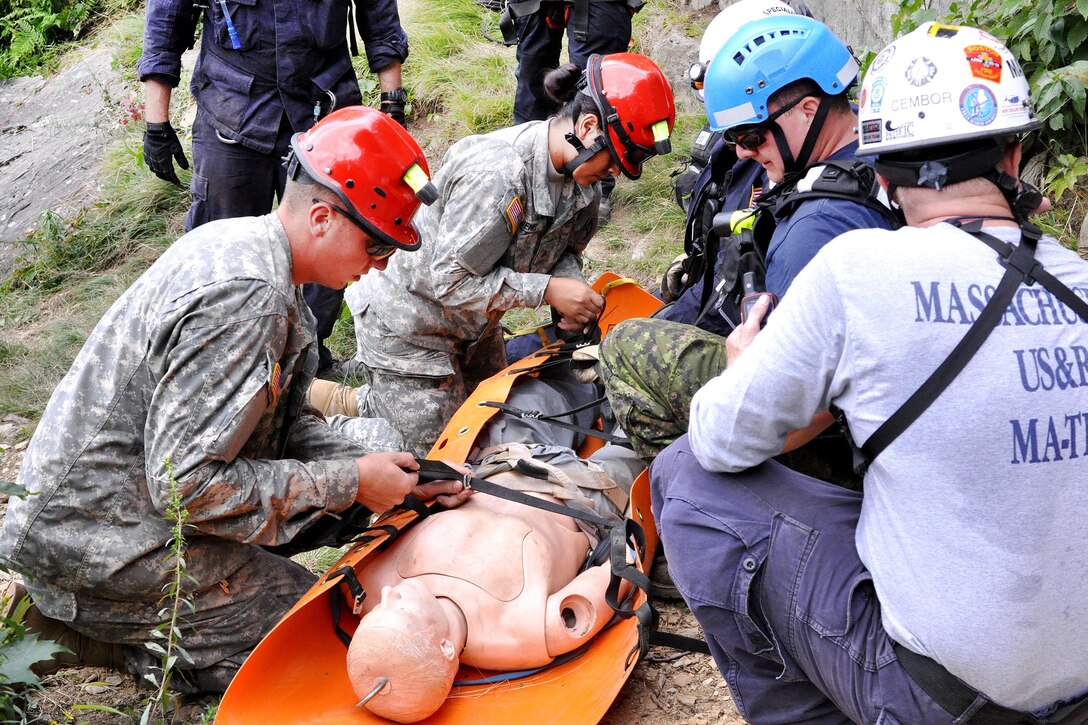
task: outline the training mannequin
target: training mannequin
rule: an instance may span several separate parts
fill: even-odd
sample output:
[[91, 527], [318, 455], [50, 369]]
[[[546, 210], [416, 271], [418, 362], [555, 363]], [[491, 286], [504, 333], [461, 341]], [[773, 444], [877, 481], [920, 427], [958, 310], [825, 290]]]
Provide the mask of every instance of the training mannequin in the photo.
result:
[[373, 690], [381, 676], [390, 682], [366, 706], [376, 714], [405, 723], [427, 717], [445, 701], [460, 662], [485, 669], [510, 670], [540, 666], [578, 647], [598, 632], [612, 617], [604, 595], [610, 575], [607, 563], [579, 573], [591, 543], [570, 518], [478, 493], [458, 509], [431, 517], [414, 528], [379, 564], [367, 568], [359, 578], [364, 590], [382, 594], [359, 624], [348, 653], [349, 676], [360, 698]]
[[[389, 550], [356, 574], [365, 591], [371, 594], [363, 603], [364, 614], [348, 651], [348, 675], [359, 698], [379, 690], [365, 705], [372, 713], [401, 722], [413, 722], [429, 716], [445, 701], [460, 663], [491, 670], [518, 670], [546, 665], [557, 656], [574, 650], [597, 634], [613, 616], [604, 598], [610, 575], [608, 563], [585, 568], [587, 556], [603, 532], [569, 517], [477, 492], [459, 508], [430, 516], [403, 534]], [[615, 451], [581, 461], [570, 449], [552, 445], [509, 443], [486, 450], [476, 474], [490, 481], [618, 520], [630, 485], [641, 464], [631, 451], [627, 467], [615, 466]], [[519, 457], [549, 474], [546, 481], [510, 469]]]

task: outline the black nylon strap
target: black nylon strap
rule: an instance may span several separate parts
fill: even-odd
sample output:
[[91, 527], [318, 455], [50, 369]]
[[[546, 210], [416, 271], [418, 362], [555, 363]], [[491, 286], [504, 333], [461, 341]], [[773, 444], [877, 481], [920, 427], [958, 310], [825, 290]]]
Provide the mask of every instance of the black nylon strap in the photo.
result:
[[705, 640], [700, 639], [669, 632], [655, 631], [650, 634], [650, 644], [653, 646], [660, 646], [697, 653], [710, 655], [709, 647]]
[[[969, 707], [973, 705], [980, 693], [947, 671], [943, 666], [927, 657], [917, 654], [897, 643], [893, 643], [893, 649], [900, 664], [911, 679], [943, 709], [958, 720]], [[964, 722], [974, 725], [1084, 725], [1088, 696], [1063, 707], [1045, 719], [1040, 719], [1029, 713], [1011, 709], [988, 700]]]
[[946, 711], [950, 714], [958, 717], [974, 702], [978, 693], [961, 681], [954, 677], [934, 661], [910, 650], [897, 643], [893, 643], [893, 649], [900, 664], [914, 682]]
[[505, 413], [524, 419], [533, 419], [540, 420], [554, 426], [585, 435], [598, 438], [613, 443], [622, 443], [626, 440], [616, 437], [597, 429], [584, 427], [557, 418], [573, 414], [600, 403], [606, 398], [602, 398], [582, 406], [557, 414], [545, 414], [540, 411], [521, 409], [502, 402], [492, 401], [483, 401], [480, 405], [496, 408]]
[[1024, 234], [1020, 243], [1013, 251], [1006, 264], [1006, 270], [993, 295], [967, 332], [948, 356], [910, 398], [883, 423], [860, 447], [866, 459], [866, 467], [928, 408], [955, 379], [994, 330], [1002, 317], [1016, 290], [1022, 282], [1031, 283], [1037, 264], [1034, 260], [1037, 239]]
[[[421, 475], [420, 480], [460, 480], [464, 486], [493, 496], [583, 521], [608, 529], [618, 526], [616, 522], [607, 520], [597, 515], [533, 496], [466, 474], [461, 473], [441, 461], [419, 460], [422, 472], [426, 468], [426, 475]], [[542, 473], [531, 468], [519, 468], [519, 472], [539, 478]]]
[[[366, 594], [356, 576], [353, 567], [345, 566], [327, 575], [326, 579], [332, 578], [339, 575], [341, 579], [340, 584], [347, 586], [354, 600], [354, 609], [358, 610], [365, 598]], [[338, 589], [330, 593], [329, 600], [332, 620], [335, 633], [345, 647], [350, 646], [352, 637], [340, 627], [340, 619], [342, 604]]]
[[[1032, 277], [1084, 320], [1088, 322], [1088, 303], [1078, 296], [1067, 286], [1051, 274], [1041, 264], [1036, 263], [1031, 272]], [[972, 232], [977, 238], [985, 243], [1004, 258], [1010, 257], [1014, 246], [982, 232]]]
[[502, 37], [501, 43], [508, 47], [517, 45], [519, 41], [515, 25], [514, 18], [509, 5], [504, 3], [503, 9], [499, 17], [499, 27]]

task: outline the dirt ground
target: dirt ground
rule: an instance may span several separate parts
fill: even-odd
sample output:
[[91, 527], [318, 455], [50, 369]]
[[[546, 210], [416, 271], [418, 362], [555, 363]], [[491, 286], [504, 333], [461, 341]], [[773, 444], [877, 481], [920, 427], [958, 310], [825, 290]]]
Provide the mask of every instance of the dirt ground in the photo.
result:
[[[744, 722], [735, 709], [724, 681], [708, 656], [653, 647], [648, 655], [635, 669], [610, 711], [602, 721], [603, 725], [738, 725]], [[45, 722], [108, 725], [138, 720], [148, 692], [138, 689], [129, 674], [102, 668], [71, 668], [43, 678], [45, 688], [35, 707]], [[14, 415], [0, 420], [0, 481], [14, 481], [26, 446], [26, 441], [18, 442], [28, 422]], [[682, 602], [663, 602], [659, 605], [661, 629], [691, 636], [700, 635], [695, 620]], [[173, 716], [172, 723], [208, 723], [214, 700], [183, 703]], [[132, 714], [128, 717], [85, 708], [92, 705], [104, 705]], [[0, 501], [0, 510], [6, 509], [6, 501]]]

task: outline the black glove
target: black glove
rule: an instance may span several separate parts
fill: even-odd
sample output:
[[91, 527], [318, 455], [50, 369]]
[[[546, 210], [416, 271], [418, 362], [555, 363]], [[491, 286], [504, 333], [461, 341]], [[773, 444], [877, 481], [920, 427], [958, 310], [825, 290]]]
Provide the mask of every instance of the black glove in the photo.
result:
[[380, 93], [380, 110], [394, 119], [397, 123], [406, 128], [405, 106], [407, 101], [407, 93], [402, 87], [394, 91]]
[[181, 187], [181, 184], [173, 166], [172, 159], [176, 161], [181, 168], [188, 169], [189, 164], [184, 154], [181, 142], [168, 120], [161, 123], [148, 123], [144, 136], [144, 160], [149, 169], [158, 177]]
[[688, 287], [687, 254], [681, 254], [669, 265], [662, 278], [659, 291], [666, 302], [672, 302], [679, 298]]

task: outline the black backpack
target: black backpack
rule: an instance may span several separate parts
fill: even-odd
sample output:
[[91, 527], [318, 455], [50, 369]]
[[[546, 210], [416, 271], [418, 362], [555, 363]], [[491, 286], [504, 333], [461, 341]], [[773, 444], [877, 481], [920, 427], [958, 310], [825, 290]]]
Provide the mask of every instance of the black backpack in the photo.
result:
[[[889, 207], [872, 167], [864, 162], [855, 160], [829, 160], [814, 166], [802, 173], [789, 175], [782, 183], [760, 197], [751, 212], [722, 211], [715, 215], [710, 234], [722, 240], [722, 252], [714, 275], [715, 285], [705, 287], [700, 319], [711, 312], [719, 312], [734, 325], [739, 324], [741, 302], [746, 293], [765, 291], [767, 251], [778, 221], [791, 215], [799, 205], [809, 200], [826, 198], [846, 200], [860, 204], [878, 212], [887, 218], [894, 229], [902, 224], [896, 212]], [[745, 274], [750, 272], [754, 289], [744, 289]]]

